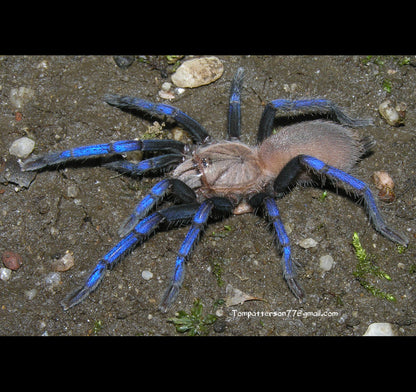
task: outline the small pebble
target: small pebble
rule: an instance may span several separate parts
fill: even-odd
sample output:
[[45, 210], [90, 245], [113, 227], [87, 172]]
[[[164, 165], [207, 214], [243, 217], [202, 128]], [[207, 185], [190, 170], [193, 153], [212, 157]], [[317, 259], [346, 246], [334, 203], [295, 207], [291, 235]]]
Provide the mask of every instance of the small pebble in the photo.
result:
[[319, 260], [320, 262], [320, 268], [324, 271], [328, 271], [332, 268], [334, 264], [334, 260], [332, 256], [328, 254], [328, 255], [321, 256]]
[[153, 273], [151, 271], [145, 270], [141, 272], [143, 273], [141, 274], [143, 279], [148, 280], [152, 279], [153, 275]]
[[213, 82], [222, 76], [224, 69], [222, 62], [216, 57], [211, 56], [209, 57], [205, 57], [188, 60], [181, 65], [171, 77], [173, 83], [177, 86], [183, 88], [193, 88], [209, 84]]
[[4, 281], [8, 281], [10, 278], [12, 270], [7, 268], [3, 268], [5, 267], [1, 268], [0, 269], [0, 279]]
[[300, 246], [305, 249], [310, 248], [316, 247], [317, 243], [318, 242], [311, 238], [306, 238], [308, 239], [304, 239], [299, 242], [299, 246]]
[[21, 255], [15, 252], [11, 251], [5, 251], [2, 255], [1, 259], [5, 267], [11, 270], [16, 270], [20, 268], [23, 263], [23, 260]]
[[35, 297], [37, 293], [37, 289], [34, 288], [29, 290], [24, 291], [25, 296], [30, 300], [31, 300]]
[[224, 320], [217, 320], [214, 324], [213, 328], [215, 332], [219, 333], [224, 332], [226, 328], [226, 324]]
[[172, 100], [176, 97], [175, 96], [172, 92], [168, 91], [160, 90], [158, 93], [159, 97], [166, 100]]
[[169, 82], [164, 82], [161, 86], [161, 90], [166, 92], [170, 90], [172, 86], [173, 85]]
[[59, 272], [63, 272], [68, 270], [74, 266], [74, 259], [72, 254], [68, 251], [67, 251], [64, 256], [57, 260], [53, 262], [52, 263], [52, 267], [54, 271]]
[[67, 196], [71, 198], [76, 198], [79, 194], [79, 190], [77, 186], [75, 185], [69, 185], [67, 189]]
[[18, 109], [21, 109], [24, 105], [26, 103], [33, 97], [35, 93], [34, 90], [26, 87], [20, 87], [18, 88], [14, 88], [10, 90], [10, 103]]
[[393, 333], [392, 325], [389, 323], [374, 323], [370, 324], [367, 330], [364, 334], [364, 336], [394, 336], [394, 331]]
[[129, 55], [125, 55], [127, 56], [113, 56], [113, 59], [116, 64], [119, 68], [124, 69], [128, 68], [134, 61], [135, 60], [135, 56]]
[[53, 273], [49, 273], [44, 279], [45, 283], [50, 286], [55, 286], [59, 284], [61, 279], [60, 276], [59, 272], [51, 272]]
[[395, 199], [394, 186], [395, 186], [394, 182], [388, 173], [384, 171], [377, 171], [372, 174], [372, 179], [374, 182], [376, 187], [379, 191], [378, 196], [382, 201], [387, 202], [393, 202]]
[[11, 145], [9, 149], [9, 153], [12, 155], [16, 156], [19, 158], [26, 158], [30, 155], [33, 150], [35, 146], [35, 141], [27, 137], [23, 137], [14, 141]]
[[399, 126], [403, 124], [405, 118], [407, 105], [402, 102], [397, 104], [393, 100], [387, 99], [380, 104], [378, 109], [380, 114], [386, 121], [390, 125], [395, 126]]

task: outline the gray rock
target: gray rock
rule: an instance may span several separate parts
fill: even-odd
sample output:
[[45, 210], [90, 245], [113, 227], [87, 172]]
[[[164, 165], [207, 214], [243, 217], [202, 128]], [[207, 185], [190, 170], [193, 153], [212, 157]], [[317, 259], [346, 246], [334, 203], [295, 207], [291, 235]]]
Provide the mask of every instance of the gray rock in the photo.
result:
[[328, 271], [332, 268], [334, 264], [334, 260], [331, 255], [328, 254], [328, 255], [321, 256], [319, 260], [320, 264], [320, 268], [324, 271]]
[[305, 249], [316, 247], [317, 243], [313, 238], [307, 238], [305, 239], [304, 239], [299, 242], [299, 246], [300, 246]]
[[153, 273], [151, 271], [147, 270], [143, 270], [141, 275], [143, 279], [148, 280], [152, 279], [153, 275]]
[[27, 158], [32, 152], [35, 146], [35, 141], [27, 137], [23, 137], [14, 141], [11, 145], [9, 149], [9, 153], [12, 155], [16, 156], [19, 158]]

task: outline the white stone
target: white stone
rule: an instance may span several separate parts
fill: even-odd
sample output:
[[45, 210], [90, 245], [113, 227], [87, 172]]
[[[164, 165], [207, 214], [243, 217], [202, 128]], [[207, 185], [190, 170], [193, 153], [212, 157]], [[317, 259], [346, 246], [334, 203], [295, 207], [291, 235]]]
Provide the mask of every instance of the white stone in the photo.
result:
[[4, 267], [5, 268], [0, 268], [0, 279], [4, 281], [8, 281], [10, 278], [12, 270]]
[[168, 91], [160, 90], [158, 93], [159, 97], [166, 100], [172, 100], [176, 97], [175, 96], [172, 92]]
[[172, 85], [170, 82], [164, 82], [161, 86], [161, 90], [165, 91], [169, 91], [171, 89]]
[[393, 100], [387, 99], [380, 104], [378, 109], [380, 114], [386, 121], [389, 125], [398, 126], [403, 124], [405, 116], [406, 110], [406, 104], [402, 102], [397, 104]]
[[24, 105], [26, 103], [34, 96], [34, 90], [31, 89], [26, 87], [21, 87], [17, 88], [14, 88], [10, 90], [10, 103], [18, 109], [21, 109]]
[[79, 190], [77, 186], [75, 185], [69, 185], [67, 189], [67, 196], [71, 198], [76, 198], [78, 196], [79, 192]]
[[186, 88], [192, 88], [210, 84], [222, 76], [224, 69], [222, 62], [216, 57], [212, 56], [209, 57], [205, 57], [188, 60], [181, 65], [171, 77], [172, 81], [177, 87]]
[[151, 271], [147, 270], [143, 270], [141, 275], [143, 279], [148, 280], [152, 279], [153, 275], [153, 273]]
[[304, 239], [299, 242], [299, 246], [300, 246], [305, 249], [310, 248], [316, 247], [317, 243], [313, 238], [308, 238]]
[[31, 300], [35, 297], [37, 293], [37, 289], [36, 288], [32, 288], [34, 289], [26, 290], [24, 292], [25, 296], [30, 300]]
[[320, 264], [320, 268], [324, 271], [329, 271], [332, 267], [334, 264], [334, 260], [332, 256], [328, 254], [328, 255], [321, 256], [319, 260]]
[[51, 272], [44, 278], [44, 282], [48, 285], [52, 287], [59, 285], [60, 283], [61, 278], [60, 277], [60, 273], [58, 272]]
[[35, 141], [27, 137], [23, 137], [14, 141], [11, 145], [9, 149], [9, 153], [12, 155], [16, 156], [19, 158], [26, 158], [30, 155], [33, 150], [35, 146]]
[[367, 330], [364, 334], [363, 336], [394, 336], [394, 334], [391, 323], [387, 323], [383, 322], [385, 323], [374, 323], [370, 324]]

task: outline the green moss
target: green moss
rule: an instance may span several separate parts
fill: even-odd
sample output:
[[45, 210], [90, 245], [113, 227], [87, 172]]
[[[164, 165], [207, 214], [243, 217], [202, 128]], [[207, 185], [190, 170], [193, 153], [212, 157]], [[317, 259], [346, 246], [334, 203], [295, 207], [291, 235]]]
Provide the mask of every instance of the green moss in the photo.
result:
[[223, 264], [220, 259], [219, 261], [214, 261], [213, 264], [212, 271], [217, 280], [217, 283], [219, 287], [222, 287], [224, 284], [225, 283], [222, 277], [223, 268], [222, 267]]
[[90, 331], [91, 334], [97, 335], [103, 327], [103, 322], [100, 320], [96, 320], [93, 327]]
[[389, 93], [391, 93], [392, 88], [392, 84], [391, 80], [387, 79], [384, 79], [382, 83], [382, 86], [383, 90]]
[[390, 301], [397, 301], [394, 295], [385, 292], [381, 290], [374, 285], [370, 283], [368, 279], [369, 275], [371, 275], [391, 281], [391, 277], [386, 273], [379, 268], [374, 262], [374, 256], [367, 253], [361, 244], [359, 238], [358, 234], [354, 231], [352, 244], [355, 250], [356, 256], [358, 260], [355, 271], [353, 273], [360, 283], [362, 287], [363, 287], [373, 295], [377, 297], [386, 299]]
[[398, 245], [397, 246], [397, 252], [400, 254], [404, 254], [406, 252], [407, 248], [406, 246]]
[[328, 193], [325, 189], [321, 195], [319, 199], [320, 201], [324, 201], [326, 198], [328, 194]]
[[213, 231], [210, 235], [210, 237], [221, 238], [223, 238], [229, 235], [234, 229], [232, 226], [228, 225], [224, 225], [222, 229], [219, 229], [221, 230], [217, 232]]

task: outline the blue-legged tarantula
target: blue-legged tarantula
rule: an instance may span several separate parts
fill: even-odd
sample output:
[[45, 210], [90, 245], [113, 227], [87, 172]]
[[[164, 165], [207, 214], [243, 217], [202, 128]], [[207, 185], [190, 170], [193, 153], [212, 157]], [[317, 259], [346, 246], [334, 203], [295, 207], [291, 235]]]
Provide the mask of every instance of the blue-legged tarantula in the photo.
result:
[[[256, 147], [248, 146], [240, 141], [241, 117], [241, 96], [243, 69], [239, 67], [232, 81], [229, 103], [228, 126], [228, 140], [214, 141], [199, 123], [176, 107], [126, 96], [106, 95], [106, 102], [121, 109], [174, 120], [191, 135], [196, 145], [189, 145], [173, 140], [128, 140], [78, 147], [68, 150], [31, 157], [22, 163], [22, 170], [37, 170], [47, 167], [92, 157], [110, 156], [111, 160], [104, 163], [105, 167], [135, 176], [176, 167], [169, 177], [157, 183], [141, 201], [121, 226], [119, 233], [122, 238], [110, 251], [101, 258], [83, 285], [64, 299], [62, 305], [65, 310], [81, 302], [97, 287], [104, 277], [107, 269], [111, 268], [135, 247], [143, 243], [162, 225], [182, 224], [191, 223], [191, 227], [179, 249], [172, 277], [160, 304], [160, 310], [167, 311], [176, 298], [184, 278], [185, 263], [209, 220], [254, 211], [263, 211], [272, 224], [276, 239], [282, 253], [281, 263], [284, 278], [293, 294], [301, 300], [305, 295], [298, 280], [289, 242], [276, 202], [293, 185], [306, 182], [323, 184], [323, 180], [328, 179], [334, 184], [342, 187], [363, 199], [371, 222], [376, 230], [389, 239], [407, 247], [408, 240], [404, 235], [390, 228], [383, 219], [368, 185], [348, 174], [357, 161], [373, 147], [374, 143], [368, 138], [361, 139], [347, 126], [356, 127], [370, 125], [370, 121], [351, 118], [332, 102], [326, 99], [292, 100], [273, 100], [265, 106], [259, 126]], [[338, 123], [322, 119], [297, 123], [283, 127], [278, 133], [273, 133], [273, 124], [278, 111], [288, 114], [299, 113], [317, 113], [329, 116]], [[121, 154], [136, 150], [142, 151], [146, 159], [136, 163], [124, 159]], [[162, 209], [154, 208], [169, 195], [175, 196], [176, 204]]]

